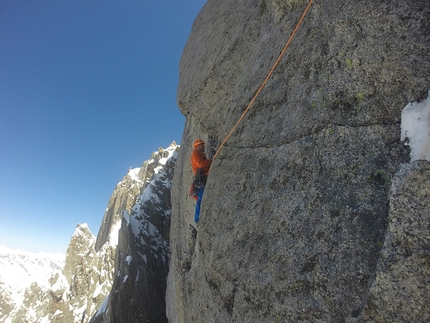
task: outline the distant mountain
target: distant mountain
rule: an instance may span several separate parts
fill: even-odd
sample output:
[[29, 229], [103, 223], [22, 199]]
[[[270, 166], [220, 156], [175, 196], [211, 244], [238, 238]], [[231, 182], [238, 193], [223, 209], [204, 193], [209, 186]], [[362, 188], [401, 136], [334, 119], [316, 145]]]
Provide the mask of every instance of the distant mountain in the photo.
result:
[[[179, 147], [174, 144], [164, 150], [160, 149], [152, 155], [149, 161], [145, 162], [142, 168], [146, 174], [145, 187], [137, 198], [136, 204], [129, 210], [124, 210], [123, 214], [118, 214], [112, 219], [104, 219], [104, 223], [121, 221], [121, 228], [118, 235], [118, 243], [115, 261], [115, 267], [114, 280], [110, 294], [94, 316], [90, 323], [125, 322], [148, 322], [167, 323], [165, 296], [170, 257], [169, 238], [171, 211], [171, 188]], [[99, 232], [98, 241], [109, 227], [105, 226]]]
[[[170, 189], [179, 148], [174, 142], [166, 149], [160, 148], [139, 168], [131, 169], [117, 185], [110, 199], [97, 238], [92, 234], [85, 223], [77, 226], [69, 244], [66, 256], [47, 255], [36, 257], [24, 252], [20, 254], [9, 252], [7, 248], [1, 249], [0, 286], [0, 323], [73, 323], [78, 322], [87, 323], [95, 313], [98, 321], [107, 315], [113, 315], [103, 310], [124, 305], [127, 301], [127, 291], [133, 291], [139, 304], [144, 304], [144, 311], [154, 307], [153, 313], [160, 313], [160, 307], [152, 305], [151, 301], [155, 296], [163, 309], [169, 258], [168, 239], [171, 212]], [[115, 293], [110, 293], [112, 288], [120, 288], [122, 291], [119, 299], [111, 300]], [[138, 281], [141, 277], [136, 289], [130, 288], [129, 284]], [[130, 264], [138, 270], [133, 272], [126, 268]], [[128, 253], [127, 248], [133, 249]], [[149, 294], [147, 286], [151, 288]]]
[[17, 310], [16, 305], [23, 304], [24, 298], [25, 290], [30, 287], [33, 282], [37, 282], [40, 286], [49, 284], [48, 280], [55, 274], [59, 272], [63, 269], [65, 261], [65, 254], [35, 253], [11, 249], [0, 245], [0, 322], [9, 322], [6, 318], [11, 313]]

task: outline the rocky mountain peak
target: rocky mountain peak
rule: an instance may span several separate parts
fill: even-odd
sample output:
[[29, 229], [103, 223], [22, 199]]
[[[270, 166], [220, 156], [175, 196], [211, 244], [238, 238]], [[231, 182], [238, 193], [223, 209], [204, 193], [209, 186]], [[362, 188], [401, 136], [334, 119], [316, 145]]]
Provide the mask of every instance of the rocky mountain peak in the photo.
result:
[[141, 194], [137, 196], [136, 203], [130, 210], [123, 213], [115, 261], [115, 278], [109, 295], [90, 322], [167, 322], [165, 299], [167, 277], [170, 259], [169, 236], [171, 212], [171, 200], [170, 193], [179, 147], [174, 143], [166, 149], [161, 148], [141, 167], [146, 170], [144, 187]]

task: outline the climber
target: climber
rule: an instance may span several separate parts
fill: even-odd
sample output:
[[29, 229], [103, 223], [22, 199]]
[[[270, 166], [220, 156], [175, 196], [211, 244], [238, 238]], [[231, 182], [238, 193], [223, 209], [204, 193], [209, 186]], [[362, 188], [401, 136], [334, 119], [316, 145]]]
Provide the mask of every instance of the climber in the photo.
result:
[[200, 139], [196, 139], [193, 143], [193, 150], [191, 156], [191, 164], [194, 176], [193, 181], [194, 186], [196, 191], [197, 199], [196, 207], [195, 212], [194, 222], [198, 223], [200, 216], [200, 207], [206, 181], [208, 175], [212, 160], [207, 160], [205, 152], [205, 145], [204, 141]]

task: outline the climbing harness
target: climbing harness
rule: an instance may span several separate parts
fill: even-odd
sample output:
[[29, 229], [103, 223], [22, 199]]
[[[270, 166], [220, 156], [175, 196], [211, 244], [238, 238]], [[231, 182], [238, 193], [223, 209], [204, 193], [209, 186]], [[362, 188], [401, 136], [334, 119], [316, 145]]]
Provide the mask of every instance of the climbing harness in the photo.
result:
[[217, 150], [212, 158], [215, 159], [221, 149], [225, 144], [244, 117], [262, 90], [281, 59], [296, 33], [301, 24], [309, 10], [313, 0], [310, 0], [304, 12], [295, 28], [286, 44], [277, 59], [273, 66], [266, 77], [243, 113], [230, 132], [226, 137]]

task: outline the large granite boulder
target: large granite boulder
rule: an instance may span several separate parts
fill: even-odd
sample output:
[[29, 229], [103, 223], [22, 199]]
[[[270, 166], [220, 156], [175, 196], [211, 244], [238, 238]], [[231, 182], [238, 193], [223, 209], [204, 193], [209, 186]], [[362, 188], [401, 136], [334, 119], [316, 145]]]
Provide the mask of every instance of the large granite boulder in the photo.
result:
[[[208, 0], [195, 22], [181, 59], [178, 104], [186, 119], [180, 154], [175, 171], [171, 239], [172, 255], [167, 294], [169, 322], [344, 322], [379, 317], [381, 322], [392, 322], [402, 310], [409, 314], [409, 322], [419, 322], [430, 313], [420, 286], [428, 278], [418, 275], [416, 288], [405, 294], [377, 289], [388, 284], [384, 271], [387, 267], [383, 249], [394, 202], [389, 197], [393, 177], [409, 159], [409, 151], [400, 140], [400, 121], [402, 109], [410, 102], [424, 100], [430, 87], [430, 7], [427, 1], [315, 1], [282, 60], [246, 116], [213, 162], [203, 200], [201, 220], [197, 228], [193, 223], [194, 203], [188, 196], [191, 179], [190, 157], [192, 141], [197, 138], [207, 140], [210, 156], [236, 122], [267, 74], [290, 35], [308, 3], [302, 0]], [[402, 303], [414, 296], [421, 312], [394, 306], [392, 311], [382, 309], [397, 295], [403, 295]], [[414, 267], [421, 263], [428, 274], [428, 257], [422, 256], [407, 271], [422, 270]]]

